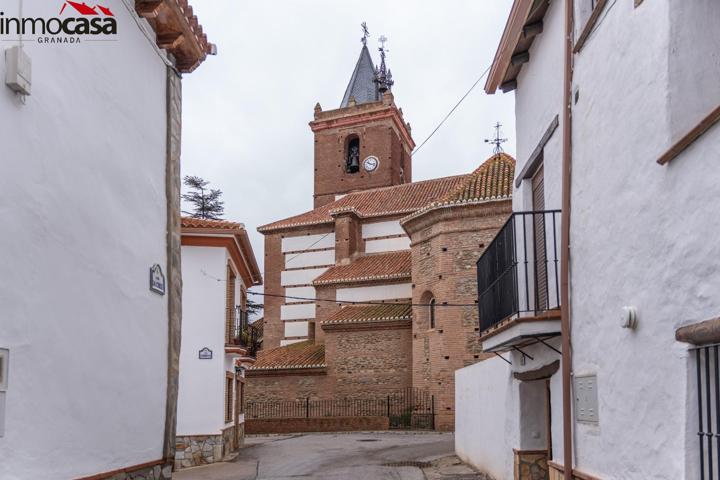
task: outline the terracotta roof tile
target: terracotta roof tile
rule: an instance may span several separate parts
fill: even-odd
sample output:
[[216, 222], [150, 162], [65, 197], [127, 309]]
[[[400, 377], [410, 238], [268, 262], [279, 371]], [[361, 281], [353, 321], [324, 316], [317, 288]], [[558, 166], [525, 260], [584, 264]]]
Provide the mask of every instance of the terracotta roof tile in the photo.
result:
[[411, 255], [410, 251], [395, 252], [362, 256], [355, 259], [348, 265], [338, 265], [330, 268], [314, 280], [313, 285], [366, 282], [380, 280], [391, 280], [411, 277]]
[[466, 176], [464, 181], [454, 189], [441, 197], [437, 198], [402, 220], [403, 222], [433, 209], [460, 204], [477, 203], [501, 199], [509, 199], [512, 195], [515, 164], [514, 158], [507, 154], [501, 153], [491, 157], [470, 174]]
[[258, 352], [259, 354], [257, 360], [250, 370], [268, 370], [289, 369], [312, 368], [325, 367], [325, 353], [324, 344], [317, 344], [310, 340]]
[[339, 324], [369, 322], [377, 321], [400, 320], [407, 320], [412, 318], [412, 306], [408, 304], [390, 304], [363, 306], [346, 306], [321, 323], [324, 325], [329, 324]]
[[224, 220], [216, 220], [187, 217], [181, 217], [181, 228], [200, 228], [222, 230], [244, 230], [244, 225], [241, 223]]
[[331, 203], [305, 213], [259, 227], [257, 231], [264, 232], [278, 229], [317, 224], [333, 223], [332, 214], [347, 211], [352, 211], [362, 218], [386, 216], [396, 214], [406, 214], [414, 212], [430, 202], [447, 194], [455, 189], [467, 179], [469, 175], [460, 175], [387, 187], [365, 190], [349, 194], [342, 198]]

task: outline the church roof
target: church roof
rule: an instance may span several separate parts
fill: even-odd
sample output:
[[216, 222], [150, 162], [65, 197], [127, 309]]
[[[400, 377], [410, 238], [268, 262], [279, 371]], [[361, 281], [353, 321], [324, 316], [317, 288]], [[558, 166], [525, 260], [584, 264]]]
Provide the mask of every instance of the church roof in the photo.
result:
[[412, 306], [409, 304], [390, 304], [362, 306], [348, 306], [344, 307], [332, 315], [326, 320], [321, 323], [324, 325], [369, 322], [379, 322], [397, 320], [408, 320], [412, 319]]
[[320, 368], [325, 367], [325, 353], [324, 344], [317, 344], [309, 340], [267, 350], [262, 350], [259, 355], [256, 362], [249, 369], [249, 371], [311, 368]]
[[405, 279], [411, 277], [411, 258], [409, 250], [394, 252], [361, 256], [355, 259], [349, 265], [338, 265], [330, 268], [314, 280], [313, 284], [317, 286], [322, 285], [344, 283], [355, 283], [385, 280]]
[[258, 231], [263, 233], [281, 229], [320, 224], [330, 224], [335, 223], [331, 214], [350, 211], [362, 218], [380, 217], [413, 213], [434, 200], [449, 193], [459, 186], [467, 179], [469, 175], [459, 175], [386, 187], [364, 190], [348, 194], [340, 199], [305, 213], [291, 217], [259, 227]]
[[375, 81], [375, 68], [367, 46], [363, 45], [361, 52], [342, 100], [341, 109], [349, 106], [350, 97], [354, 97], [357, 104], [375, 102], [381, 99], [377, 84]]
[[409, 216], [404, 218], [402, 222], [414, 218], [434, 209], [465, 204], [479, 203], [493, 200], [508, 199], [512, 196], [515, 161], [512, 156], [502, 152], [492, 156], [470, 174], [466, 176], [464, 181], [448, 193], [433, 200]]

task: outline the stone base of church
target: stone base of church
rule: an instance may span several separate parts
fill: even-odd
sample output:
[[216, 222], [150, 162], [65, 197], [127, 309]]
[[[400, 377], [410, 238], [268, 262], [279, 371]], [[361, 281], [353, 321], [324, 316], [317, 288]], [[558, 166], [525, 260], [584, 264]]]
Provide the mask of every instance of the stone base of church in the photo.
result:
[[204, 435], [178, 436], [176, 440], [175, 470], [191, 467], [210, 464], [221, 461], [227, 455], [242, 446], [244, 435], [244, 424], [240, 424], [238, 428], [240, 429], [240, 442], [236, 442], [236, 427], [232, 426], [223, 430], [221, 434], [215, 435]]

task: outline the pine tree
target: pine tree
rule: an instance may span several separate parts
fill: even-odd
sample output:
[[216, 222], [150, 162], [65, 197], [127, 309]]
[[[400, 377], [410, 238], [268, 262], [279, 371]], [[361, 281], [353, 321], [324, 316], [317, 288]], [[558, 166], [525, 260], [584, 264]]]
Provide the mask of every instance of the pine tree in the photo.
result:
[[264, 306], [263, 304], [259, 303], [257, 303], [247, 298], [246, 303], [246, 308], [248, 312], [249, 315], [258, 316], [262, 313]]
[[220, 198], [222, 195], [222, 191], [218, 189], [206, 189], [210, 182], [196, 176], [184, 176], [183, 183], [192, 191], [182, 195], [182, 199], [192, 204], [194, 208], [194, 212], [187, 212], [194, 218], [211, 219], [216, 220], [221, 219], [224, 214], [224, 203]]

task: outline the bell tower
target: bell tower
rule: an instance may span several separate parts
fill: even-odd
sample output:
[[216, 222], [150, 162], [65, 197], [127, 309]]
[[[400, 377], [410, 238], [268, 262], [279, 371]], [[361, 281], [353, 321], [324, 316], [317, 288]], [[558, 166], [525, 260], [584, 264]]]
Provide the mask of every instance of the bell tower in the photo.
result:
[[381, 60], [379, 68], [374, 66], [367, 44], [368, 30], [363, 22], [362, 49], [339, 109], [323, 111], [318, 103], [315, 108], [314, 120], [309, 123], [314, 135], [314, 208], [325, 205], [350, 192], [411, 182], [411, 153], [415, 145], [412, 139], [410, 125], [404, 121], [402, 111], [395, 104], [391, 88], [394, 84], [391, 71], [386, 68], [385, 36], [380, 38], [381, 45], [379, 49]]

